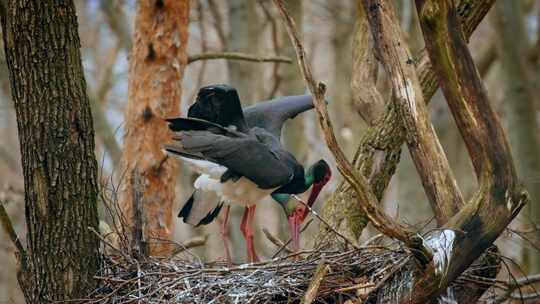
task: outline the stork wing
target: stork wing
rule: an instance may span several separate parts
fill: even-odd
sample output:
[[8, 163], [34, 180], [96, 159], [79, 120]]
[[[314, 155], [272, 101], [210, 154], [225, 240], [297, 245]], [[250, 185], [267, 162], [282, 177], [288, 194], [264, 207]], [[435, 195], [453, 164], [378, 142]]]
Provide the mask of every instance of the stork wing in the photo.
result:
[[231, 125], [235, 126], [237, 130], [244, 133], [248, 133], [248, 127], [245, 120], [237, 91], [232, 87], [222, 84], [220, 85], [212, 85], [201, 88], [198, 93], [196, 102], [192, 105], [190, 107], [188, 111], [188, 117], [203, 119], [220, 125], [226, 127]]
[[196, 155], [202, 155], [206, 160], [211, 161], [223, 166], [236, 173], [247, 178], [256, 184], [262, 189], [272, 189], [283, 185], [289, 182], [293, 176], [293, 169], [287, 159], [288, 155], [285, 151], [278, 149], [273, 149], [259, 140], [257, 136], [244, 134], [242, 133], [236, 137], [232, 137], [214, 133], [210, 131], [185, 131], [174, 137], [180, 142], [182, 151], [189, 154]]
[[267, 130], [279, 139], [281, 136], [281, 130], [283, 125], [286, 120], [294, 118], [297, 115], [314, 107], [311, 95], [301, 95], [297, 96], [287, 96], [271, 100], [258, 103], [243, 110], [245, 118], [249, 127], [259, 127]]

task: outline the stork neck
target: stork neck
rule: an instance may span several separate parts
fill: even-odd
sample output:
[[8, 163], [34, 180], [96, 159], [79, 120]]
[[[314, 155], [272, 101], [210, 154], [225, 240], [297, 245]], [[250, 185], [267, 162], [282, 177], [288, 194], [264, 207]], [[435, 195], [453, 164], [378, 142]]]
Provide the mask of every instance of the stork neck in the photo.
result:
[[306, 188], [307, 188], [311, 187], [314, 181], [314, 177], [312, 173], [311, 175], [309, 171], [307, 171], [305, 176], [304, 179], [305, 184]]

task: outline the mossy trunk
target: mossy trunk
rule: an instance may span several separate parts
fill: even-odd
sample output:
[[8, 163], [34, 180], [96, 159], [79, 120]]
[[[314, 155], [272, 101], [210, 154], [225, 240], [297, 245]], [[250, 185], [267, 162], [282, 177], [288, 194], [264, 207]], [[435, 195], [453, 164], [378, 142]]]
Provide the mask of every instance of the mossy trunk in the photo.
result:
[[[366, 130], [358, 146], [354, 160], [354, 165], [370, 182], [376, 195], [380, 200], [398, 164], [402, 146], [405, 141], [405, 133], [398, 118], [394, 105], [390, 103], [382, 117]], [[325, 202], [322, 213], [323, 217], [327, 219], [330, 225], [337, 228], [340, 232], [356, 240], [361, 234], [368, 222], [367, 216], [358, 208], [354, 192], [347, 183], [342, 182], [333, 195]], [[484, 0], [472, 2], [464, 0], [459, 3], [458, 10], [462, 17], [461, 21], [465, 37], [469, 37], [487, 13], [493, 4], [495, 0]], [[415, 61], [425, 102], [430, 102], [438, 86], [435, 74], [432, 68], [426, 50], [415, 56]], [[335, 238], [326, 226], [321, 224], [319, 242], [331, 241], [331, 245], [344, 245], [340, 238]]]
[[80, 45], [75, 7], [72, 1], [13, 0], [2, 2], [2, 26], [5, 51], [18, 124], [25, 188], [25, 200], [28, 235], [28, 255], [22, 254], [19, 281], [28, 303], [46, 303], [84, 297], [95, 285], [93, 278], [98, 269], [98, 238], [89, 228], [97, 229], [98, 221], [96, 201], [97, 195], [97, 164], [94, 153], [94, 133], [91, 114], [81, 62]]

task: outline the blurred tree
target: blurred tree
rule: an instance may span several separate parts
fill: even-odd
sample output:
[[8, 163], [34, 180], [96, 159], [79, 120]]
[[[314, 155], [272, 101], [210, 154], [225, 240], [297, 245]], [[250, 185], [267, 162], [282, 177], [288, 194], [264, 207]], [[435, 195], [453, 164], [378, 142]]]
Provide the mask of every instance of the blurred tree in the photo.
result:
[[72, 1], [14, 1], [3, 1], [0, 7], [5, 52], [17, 119], [24, 177], [26, 216], [28, 235], [28, 252], [19, 247], [18, 257], [20, 263], [19, 282], [28, 303], [64, 302], [65, 300], [85, 297], [95, 285], [93, 277], [98, 269], [98, 238], [88, 227], [97, 229], [97, 164], [94, 154], [94, 133], [91, 114], [81, 62], [80, 45], [75, 7]]
[[[536, 97], [533, 91], [532, 84], [531, 72], [527, 63], [529, 50], [527, 35], [525, 29], [523, 9], [523, 3], [516, 1], [498, 1], [495, 5], [496, 13], [493, 19], [495, 27], [500, 37], [496, 39], [498, 56], [501, 66], [505, 89], [503, 106], [505, 110], [509, 138], [515, 159], [518, 175], [523, 181], [531, 196], [532, 203], [527, 206], [522, 214], [524, 222], [532, 222], [538, 224], [540, 220], [540, 188], [535, 177], [540, 174], [540, 129], [538, 125], [535, 105]], [[531, 273], [540, 273], [540, 253], [538, 249], [524, 247], [523, 252], [523, 267]], [[539, 242], [538, 230], [527, 224], [525, 229], [537, 231], [531, 234], [533, 241]]]
[[[227, 2], [227, 16], [229, 23], [229, 29], [226, 42], [225, 49], [235, 51], [259, 54], [261, 41], [261, 28], [257, 11], [257, 1], [232, 0]], [[260, 65], [243, 61], [227, 60], [228, 76], [228, 81], [230, 85], [236, 88], [244, 106], [253, 104], [260, 95], [259, 92], [262, 79]], [[231, 247], [232, 258], [240, 262], [246, 251], [245, 247], [245, 243], [241, 235], [237, 233], [230, 233], [230, 239], [233, 244]], [[243, 213], [244, 208], [234, 205], [231, 208], [229, 224], [228, 230], [236, 232], [240, 230], [240, 219]], [[256, 236], [255, 239], [258, 244], [262, 238]]]
[[[249, 53], [259, 53], [261, 41], [261, 37], [259, 19], [256, 8], [257, 6], [257, 1], [235, 0], [231, 0], [227, 2], [228, 8], [229, 31], [227, 43], [227, 50], [234, 51], [239, 51]], [[229, 60], [227, 63], [229, 80], [229, 84], [237, 89], [239, 95], [243, 105], [253, 104], [260, 95], [259, 93], [261, 82], [261, 66], [256, 64], [251, 64], [244, 61], [239, 61]]]
[[[170, 135], [164, 118], [179, 116], [182, 78], [187, 61], [186, 51], [188, 32], [189, 0], [161, 1], [144, 0], [138, 2], [133, 43], [129, 66], [128, 103], [126, 118], [126, 131], [124, 140], [123, 163], [125, 167], [127, 180], [121, 200], [122, 211], [132, 232], [142, 229], [141, 242], [137, 244], [146, 248], [137, 248], [152, 255], [166, 255], [171, 252], [172, 244], [165, 242], [171, 239], [177, 168], [176, 162], [162, 152], [162, 144], [168, 141]], [[142, 218], [134, 218], [139, 213]]]
[[[285, 147], [295, 155], [300, 160], [306, 159], [307, 147], [305, 137], [303, 115], [301, 115], [286, 123], [283, 130]], [[281, 87], [281, 92], [285, 95], [299, 95], [305, 93], [305, 86], [301, 77], [300, 71], [296, 62], [293, 64], [280, 66], [282, 80]], [[303, 12], [301, 0], [292, 0], [287, 2], [287, 7], [289, 12], [296, 23], [298, 31], [302, 34]], [[283, 55], [294, 59], [295, 54], [294, 49], [289, 43], [287, 32], [285, 28], [280, 28], [280, 42]]]

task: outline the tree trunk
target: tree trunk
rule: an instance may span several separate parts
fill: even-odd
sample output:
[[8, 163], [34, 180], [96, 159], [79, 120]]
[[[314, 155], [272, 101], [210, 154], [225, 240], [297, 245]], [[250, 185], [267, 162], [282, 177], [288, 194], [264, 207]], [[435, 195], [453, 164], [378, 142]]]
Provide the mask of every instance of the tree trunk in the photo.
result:
[[88, 228], [97, 229], [98, 223], [96, 200], [97, 194], [97, 164], [94, 153], [94, 133], [91, 114], [81, 62], [80, 45], [75, 8], [72, 1], [13, 1], [2, 2], [2, 24], [5, 49], [17, 119], [22, 159], [25, 188], [25, 200], [28, 235], [28, 256], [23, 252], [19, 253], [21, 265], [19, 281], [28, 303], [44, 303], [84, 297], [95, 285], [93, 278], [98, 269], [98, 238]]
[[[528, 46], [521, 3], [516, 1], [500, 1], [495, 4], [496, 14], [494, 20], [494, 24], [501, 39], [497, 39], [497, 51], [499, 55], [505, 87], [504, 105], [508, 124], [507, 128], [512, 149], [515, 156], [518, 175], [523, 181], [530, 194], [533, 203], [524, 208], [523, 218], [525, 222], [537, 220], [538, 225], [540, 190], [534, 177], [540, 170], [540, 147], [539, 128], [536, 118], [535, 97], [532, 91], [530, 73], [527, 69]], [[540, 273], [540, 254], [536, 248], [524, 249], [524, 260], [525, 268], [531, 273]], [[532, 228], [535, 232], [530, 235], [534, 241], [538, 241], [537, 232], [533, 227], [527, 227], [527, 231]]]
[[[172, 246], [166, 242], [159, 242], [170, 240], [173, 229], [173, 212], [177, 167], [175, 161], [162, 152], [162, 145], [171, 138], [164, 118], [174, 117], [180, 114], [181, 83], [187, 60], [186, 51], [188, 32], [189, 0], [159, 1], [144, 0], [138, 2], [132, 53], [130, 58], [128, 91], [128, 102], [123, 159], [126, 170], [124, 176], [128, 179], [125, 183], [125, 191], [121, 201], [121, 207], [131, 229], [142, 229], [141, 242], [151, 255], [166, 255], [171, 252]], [[133, 206], [142, 206], [142, 210], [133, 210]], [[141, 218], [134, 220], [134, 214], [141, 214]], [[136, 222], [142, 223], [143, 227], [135, 227]]]

